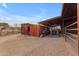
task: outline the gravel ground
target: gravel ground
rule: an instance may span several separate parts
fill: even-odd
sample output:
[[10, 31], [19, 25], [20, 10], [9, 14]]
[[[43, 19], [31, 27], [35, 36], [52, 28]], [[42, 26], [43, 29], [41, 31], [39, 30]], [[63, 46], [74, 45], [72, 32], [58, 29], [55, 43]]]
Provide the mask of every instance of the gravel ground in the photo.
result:
[[74, 54], [69, 53], [69, 52], [66, 47], [65, 42], [63, 37], [57, 37], [53, 36], [55, 37], [49, 36], [41, 38], [38, 37], [26, 36], [18, 34], [14, 35], [13, 35], [2, 37], [0, 37], [0, 55], [5, 56], [69, 56]]

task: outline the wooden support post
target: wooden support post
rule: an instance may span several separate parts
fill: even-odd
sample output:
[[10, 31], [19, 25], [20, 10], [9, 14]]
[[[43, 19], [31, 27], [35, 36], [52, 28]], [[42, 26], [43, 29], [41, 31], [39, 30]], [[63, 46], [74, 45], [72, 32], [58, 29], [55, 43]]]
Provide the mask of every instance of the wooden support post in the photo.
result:
[[78, 43], [77, 41], [78, 45], [78, 55], [79, 55], [79, 2], [77, 5], [77, 27], [78, 31], [77, 29], [78, 36], [78, 40], [77, 38]]
[[64, 20], [62, 21], [63, 29], [63, 35], [65, 39], [66, 42], [66, 37], [65, 33], [66, 35], [66, 30], [64, 22]]

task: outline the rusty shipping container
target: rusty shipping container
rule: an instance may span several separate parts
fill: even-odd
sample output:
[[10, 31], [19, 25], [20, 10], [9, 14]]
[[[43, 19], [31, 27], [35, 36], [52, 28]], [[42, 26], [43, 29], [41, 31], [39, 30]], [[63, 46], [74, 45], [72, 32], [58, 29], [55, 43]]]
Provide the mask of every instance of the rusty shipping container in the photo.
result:
[[21, 24], [21, 34], [28, 35], [29, 35], [29, 28], [30, 24], [28, 23], [24, 24]]
[[45, 27], [41, 25], [35, 24], [34, 24], [30, 26], [30, 34], [33, 36], [38, 36], [39, 37], [44, 29]]
[[21, 27], [21, 33], [25, 35], [36, 36], [38, 36], [39, 37], [44, 29], [46, 27], [38, 24], [32, 24], [26, 23], [28, 24], [22, 24]]

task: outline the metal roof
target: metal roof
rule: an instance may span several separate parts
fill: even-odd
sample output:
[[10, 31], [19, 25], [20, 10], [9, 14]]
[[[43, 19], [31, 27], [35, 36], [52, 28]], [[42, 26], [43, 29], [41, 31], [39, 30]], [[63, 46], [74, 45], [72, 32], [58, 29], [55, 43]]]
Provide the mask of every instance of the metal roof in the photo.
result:
[[67, 17], [77, 16], [77, 3], [64, 3], [62, 7], [62, 12], [61, 16], [59, 16], [52, 18], [48, 19], [44, 21], [38, 22], [41, 24], [46, 25], [57, 24], [61, 23], [62, 20]]

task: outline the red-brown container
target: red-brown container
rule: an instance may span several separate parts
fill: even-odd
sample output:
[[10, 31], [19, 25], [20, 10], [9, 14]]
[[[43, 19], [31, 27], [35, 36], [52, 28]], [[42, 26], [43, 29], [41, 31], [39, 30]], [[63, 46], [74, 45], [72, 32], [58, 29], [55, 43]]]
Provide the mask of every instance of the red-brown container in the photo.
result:
[[21, 27], [21, 33], [25, 35], [38, 36], [40, 36], [45, 27], [41, 25], [37, 24], [32, 24], [26, 23], [28, 24], [22, 24]]
[[24, 24], [22, 24], [21, 27], [21, 34], [28, 35], [29, 35], [29, 33], [30, 29], [29, 31], [30, 27], [29, 29], [30, 24], [28, 23]]
[[30, 26], [30, 34], [33, 36], [40, 36], [45, 27], [37, 24], [34, 24]]

